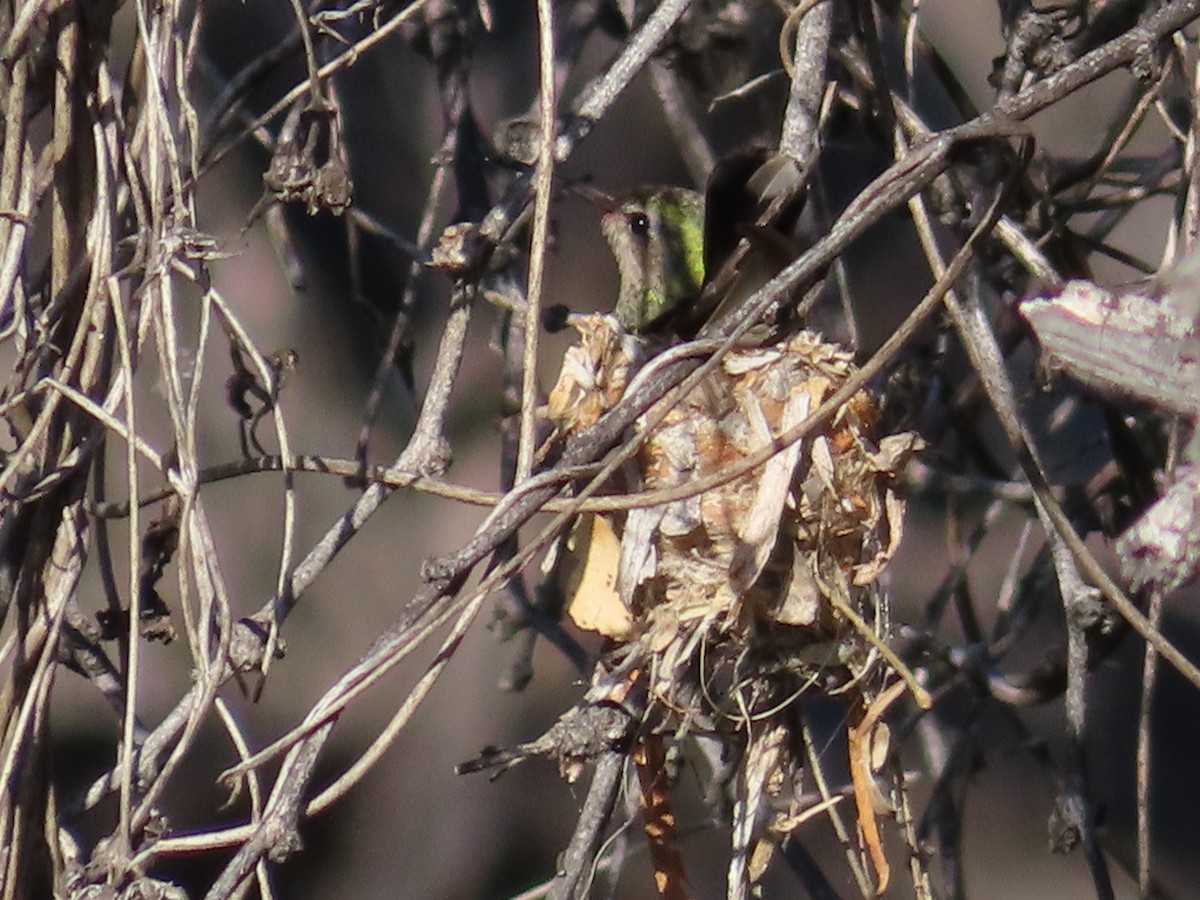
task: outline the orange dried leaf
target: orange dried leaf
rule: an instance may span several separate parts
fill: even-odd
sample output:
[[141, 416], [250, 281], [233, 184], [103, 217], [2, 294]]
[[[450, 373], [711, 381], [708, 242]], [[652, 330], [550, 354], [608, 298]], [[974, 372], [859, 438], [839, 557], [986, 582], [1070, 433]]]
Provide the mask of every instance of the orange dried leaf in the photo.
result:
[[572, 555], [572, 567], [567, 577], [568, 615], [579, 627], [619, 640], [627, 640], [632, 634], [633, 623], [631, 613], [622, 602], [616, 588], [617, 576], [620, 556], [620, 541], [608, 519], [601, 515], [582, 516], [572, 535], [568, 550]]
[[888, 707], [903, 694], [907, 686], [904, 681], [897, 681], [880, 694], [862, 713], [861, 719], [850, 727], [848, 734], [849, 764], [858, 822], [864, 844], [877, 874], [877, 894], [884, 894], [890, 879], [890, 868], [881, 842], [876, 815], [889, 806], [874, 778], [874, 772], [884, 761], [877, 756], [881, 753], [886, 754], [886, 732], [877, 734], [877, 729], [886, 727], [881, 720]]
[[654, 871], [654, 878], [658, 895], [666, 900], [689, 900], [690, 894], [676, 835], [676, 820], [670, 802], [670, 786], [665, 764], [665, 757], [661, 735], [650, 735], [634, 749], [632, 756], [640, 784], [640, 796], [644, 827]]
[[859, 828], [863, 842], [877, 874], [877, 894], [884, 894], [890, 881], [890, 868], [882, 845], [875, 811], [874, 792], [878, 791], [870, 766], [870, 753], [871, 741], [869, 732], [865, 735], [858, 725], [850, 729], [848, 739], [850, 771]]

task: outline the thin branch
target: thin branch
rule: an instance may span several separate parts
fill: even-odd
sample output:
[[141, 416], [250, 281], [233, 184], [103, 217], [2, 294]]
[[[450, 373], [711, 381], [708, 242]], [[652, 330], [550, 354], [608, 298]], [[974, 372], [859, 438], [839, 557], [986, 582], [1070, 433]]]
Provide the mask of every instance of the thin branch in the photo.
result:
[[540, 129], [537, 158], [533, 178], [534, 202], [528, 284], [522, 345], [524, 350], [519, 439], [514, 483], [520, 483], [528, 479], [532, 473], [536, 435], [535, 413], [538, 403], [537, 368], [544, 268], [548, 241], [549, 219], [555, 161], [553, 151], [557, 104], [554, 79], [555, 63], [553, 6], [550, 0], [537, 0], [539, 71], [539, 119]]

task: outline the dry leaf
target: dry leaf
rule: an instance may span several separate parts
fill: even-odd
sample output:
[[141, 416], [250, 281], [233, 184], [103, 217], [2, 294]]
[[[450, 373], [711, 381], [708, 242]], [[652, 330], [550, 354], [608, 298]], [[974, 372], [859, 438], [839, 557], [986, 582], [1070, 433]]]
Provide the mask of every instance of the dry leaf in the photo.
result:
[[568, 596], [567, 613], [578, 627], [620, 640], [626, 640], [632, 635], [633, 621], [628, 608], [622, 603], [616, 588], [616, 582], [621, 543], [607, 517], [596, 515], [584, 515], [577, 522], [567, 548], [577, 562], [570, 570], [566, 582]]
[[548, 398], [545, 415], [565, 433], [572, 433], [590, 427], [619, 400], [624, 392], [632, 363], [631, 355], [608, 318], [604, 316], [584, 316], [573, 324], [580, 335], [580, 343], [569, 348], [565, 354], [559, 376]]
[[682, 855], [677, 842], [675, 817], [670, 802], [670, 783], [667, 773], [662, 736], [651, 734], [636, 746], [632, 754], [640, 785], [640, 800], [644, 829], [654, 870], [654, 878], [658, 895], [666, 900], [687, 900], [691, 896], [687, 886]]

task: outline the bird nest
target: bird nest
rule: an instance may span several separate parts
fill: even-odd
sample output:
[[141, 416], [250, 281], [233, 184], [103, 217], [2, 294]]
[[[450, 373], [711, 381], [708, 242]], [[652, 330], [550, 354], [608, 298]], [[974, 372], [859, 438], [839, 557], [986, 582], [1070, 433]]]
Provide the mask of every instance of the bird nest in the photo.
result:
[[[776, 843], [797, 827], [811, 807], [802, 786], [801, 697], [841, 695], [849, 700], [850, 769], [861, 842], [876, 871], [875, 889], [885, 889], [889, 875], [874, 817], [891, 806], [875, 782], [883, 709], [909, 686], [924, 705], [928, 700], [889, 648], [887, 602], [881, 579], [901, 540], [904, 506], [895, 489], [897, 476], [920, 442], [912, 433], [876, 436], [877, 409], [861, 389], [800, 439], [794, 435], [856, 372], [850, 352], [808, 330], [770, 346], [730, 351], [688, 394], [671, 393], [652, 406], [633, 427], [639, 447], [622, 471], [620, 488], [648, 493], [646, 503], [624, 513], [584, 515], [574, 527], [560, 563], [567, 587], [569, 615], [578, 626], [610, 637], [612, 646], [587, 698], [589, 704], [618, 702], [639, 712], [631, 743], [639, 771], [661, 756], [654, 748], [692, 734], [715, 742], [724, 760], [737, 761], [733, 860], [729, 877], [749, 885], [757, 880]], [[594, 316], [579, 320], [580, 342], [568, 350], [546, 416], [564, 436], [586, 429], [617, 403], [636, 376], [642, 346], [621, 334], [610, 317]], [[649, 809], [661, 809], [664, 796], [647, 797], [642, 779], [648, 832], [663, 840], [664, 822], [651, 830]], [[658, 879], [682, 878], [668, 858], [655, 854]], [[557, 754], [567, 773], [577, 771], [570, 753]], [[822, 810], [838, 799], [827, 795]]]

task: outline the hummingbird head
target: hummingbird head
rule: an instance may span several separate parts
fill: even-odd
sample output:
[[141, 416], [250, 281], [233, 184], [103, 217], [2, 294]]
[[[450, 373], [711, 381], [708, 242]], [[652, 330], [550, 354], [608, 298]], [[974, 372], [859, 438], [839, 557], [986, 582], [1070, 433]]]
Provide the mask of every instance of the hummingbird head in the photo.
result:
[[602, 209], [601, 229], [617, 262], [620, 279], [620, 289], [615, 311], [618, 320], [627, 331], [637, 333], [651, 330], [669, 315], [699, 298], [704, 280], [704, 197], [697, 192], [678, 187], [657, 187], [637, 191], [623, 199], [611, 198], [593, 191], [588, 194]]

